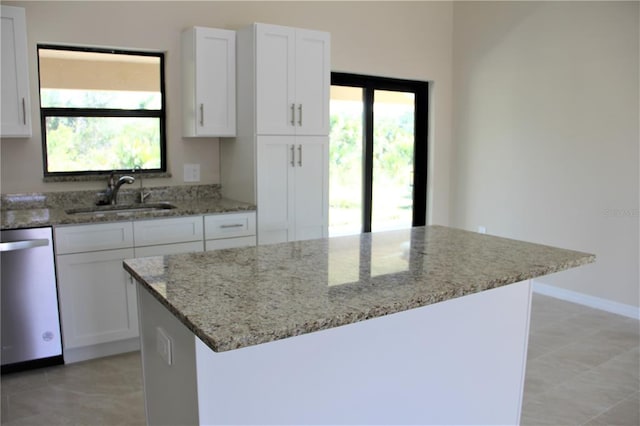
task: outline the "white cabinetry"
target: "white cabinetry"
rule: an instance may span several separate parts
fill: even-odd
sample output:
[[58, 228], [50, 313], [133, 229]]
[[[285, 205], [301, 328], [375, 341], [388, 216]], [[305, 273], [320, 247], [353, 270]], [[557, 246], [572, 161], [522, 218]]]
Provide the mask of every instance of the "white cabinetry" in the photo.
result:
[[136, 294], [132, 279], [124, 270], [122, 264], [123, 260], [138, 257], [158, 256], [191, 252], [202, 252], [206, 244], [208, 250], [256, 245], [256, 216], [254, 211], [233, 213], [202, 215], [81, 225], [60, 226], [55, 228], [55, 245], [65, 361], [68, 363], [139, 349], [139, 331]]
[[208, 251], [217, 249], [243, 247], [256, 245], [256, 217], [255, 212], [243, 212], [239, 213], [233, 213], [209, 215], [204, 217], [205, 241], [205, 250]]
[[266, 136], [258, 136], [258, 170], [257, 174], [258, 200], [258, 221], [260, 229], [258, 236], [258, 244], [265, 244], [327, 237], [328, 199], [328, 138], [315, 136], [296, 137]]
[[254, 24], [237, 32], [238, 74], [238, 134], [236, 140], [224, 141], [221, 145], [221, 180], [223, 193], [226, 197], [257, 204], [257, 226], [258, 244], [326, 237], [328, 232], [328, 154], [330, 63], [330, 34], [323, 32], [263, 24]]
[[65, 358], [67, 362], [74, 361], [76, 356], [84, 357], [73, 353], [73, 349], [138, 337], [137, 306], [135, 288], [132, 282], [122, 268], [122, 260], [134, 257], [132, 225], [130, 221], [114, 223], [60, 227], [55, 228], [56, 255]]
[[193, 216], [189, 217], [185, 217], [145, 220], [137, 221], [133, 222], [135, 249], [135, 257], [142, 257], [164, 255], [203, 251], [203, 221], [202, 216]]
[[24, 8], [6, 6], [1, 7], [1, 58], [0, 62], [1, 66], [0, 74], [1, 78], [1, 108], [0, 137], [30, 137], [32, 133], [31, 127], [30, 108], [26, 24], [26, 17]]
[[327, 135], [329, 131], [329, 96], [330, 76], [329, 33], [265, 24], [254, 24], [256, 68], [256, 121], [258, 134], [290, 135], [294, 134], [317, 135]]
[[234, 136], [236, 132], [236, 36], [235, 31], [199, 27], [194, 27], [184, 31], [182, 35], [182, 43], [183, 113], [183, 137], [201, 137]]

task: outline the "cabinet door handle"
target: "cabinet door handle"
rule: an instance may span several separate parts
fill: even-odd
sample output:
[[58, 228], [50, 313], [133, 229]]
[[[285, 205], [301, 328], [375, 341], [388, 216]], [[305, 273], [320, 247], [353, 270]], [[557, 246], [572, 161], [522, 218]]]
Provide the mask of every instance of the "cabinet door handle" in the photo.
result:
[[299, 156], [298, 164], [301, 168], [302, 166], [302, 146], [301, 144], [298, 146]]
[[245, 225], [243, 224], [227, 224], [225, 225], [221, 225], [220, 228], [222, 229], [231, 228], [235, 228], [242, 227]]
[[201, 127], [204, 126], [204, 109], [203, 111], [204, 106], [202, 102], [200, 105], [200, 125]]
[[23, 119], [23, 123], [24, 125], [28, 124], [26, 122], [26, 102], [24, 96], [22, 99], [22, 105]]
[[295, 105], [293, 102], [291, 105], [291, 120], [290, 122], [292, 126], [295, 126]]
[[290, 148], [291, 150], [291, 166], [294, 167], [295, 167], [295, 146], [293, 145], [292, 144]]
[[302, 126], [302, 104], [299, 104], [298, 111], [299, 109], [299, 116], [298, 125], [301, 126]]

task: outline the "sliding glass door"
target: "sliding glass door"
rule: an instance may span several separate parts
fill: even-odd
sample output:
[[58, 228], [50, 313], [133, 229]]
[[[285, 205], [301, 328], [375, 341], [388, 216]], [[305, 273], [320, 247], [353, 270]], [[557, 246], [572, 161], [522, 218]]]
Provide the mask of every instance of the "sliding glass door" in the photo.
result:
[[412, 226], [413, 214], [413, 183], [415, 130], [415, 97], [413, 93], [393, 91], [374, 90], [373, 107], [373, 157], [371, 230], [376, 231], [390, 229], [404, 229]]
[[392, 229], [402, 229], [425, 224], [426, 203], [427, 149], [427, 109], [428, 83], [337, 73], [333, 73], [331, 92], [330, 179], [330, 195], [329, 232], [331, 236]]
[[330, 201], [329, 216], [329, 236], [355, 234], [363, 232], [363, 177], [364, 122], [363, 111], [363, 89], [355, 87], [331, 86], [330, 117], [331, 122], [330, 145], [330, 174], [329, 197]]

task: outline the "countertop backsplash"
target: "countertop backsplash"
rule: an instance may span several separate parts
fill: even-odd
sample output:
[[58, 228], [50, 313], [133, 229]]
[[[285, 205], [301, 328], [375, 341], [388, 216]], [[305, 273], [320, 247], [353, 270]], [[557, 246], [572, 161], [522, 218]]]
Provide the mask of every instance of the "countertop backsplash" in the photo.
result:
[[[72, 191], [32, 193], [0, 194], [0, 209], [7, 210], [41, 209], [46, 208], [62, 208], [70, 206], [86, 206], [95, 205], [103, 196], [105, 190], [84, 190], [80, 191]], [[196, 185], [164, 186], [143, 188], [145, 194], [151, 194], [145, 198], [145, 202], [164, 201], [183, 201], [201, 199], [221, 199], [221, 186], [217, 184], [209, 184], [207, 185]], [[140, 189], [135, 182], [129, 187], [125, 186], [121, 188], [118, 194], [118, 204], [133, 204], [139, 202]]]

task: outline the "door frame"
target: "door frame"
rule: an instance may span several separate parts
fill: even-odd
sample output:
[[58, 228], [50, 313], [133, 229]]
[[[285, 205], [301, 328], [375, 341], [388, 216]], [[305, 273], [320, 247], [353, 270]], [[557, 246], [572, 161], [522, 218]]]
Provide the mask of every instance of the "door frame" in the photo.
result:
[[363, 89], [364, 122], [363, 139], [363, 232], [371, 232], [372, 213], [373, 151], [373, 113], [374, 91], [379, 90], [410, 92], [414, 94], [415, 98], [414, 123], [414, 160], [412, 226], [424, 226], [426, 222], [427, 200], [428, 157], [429, 95], [429, 83], [425, 81], [410, 80], [337, 72], [331, 72], [331, 85], [355, 87]]

